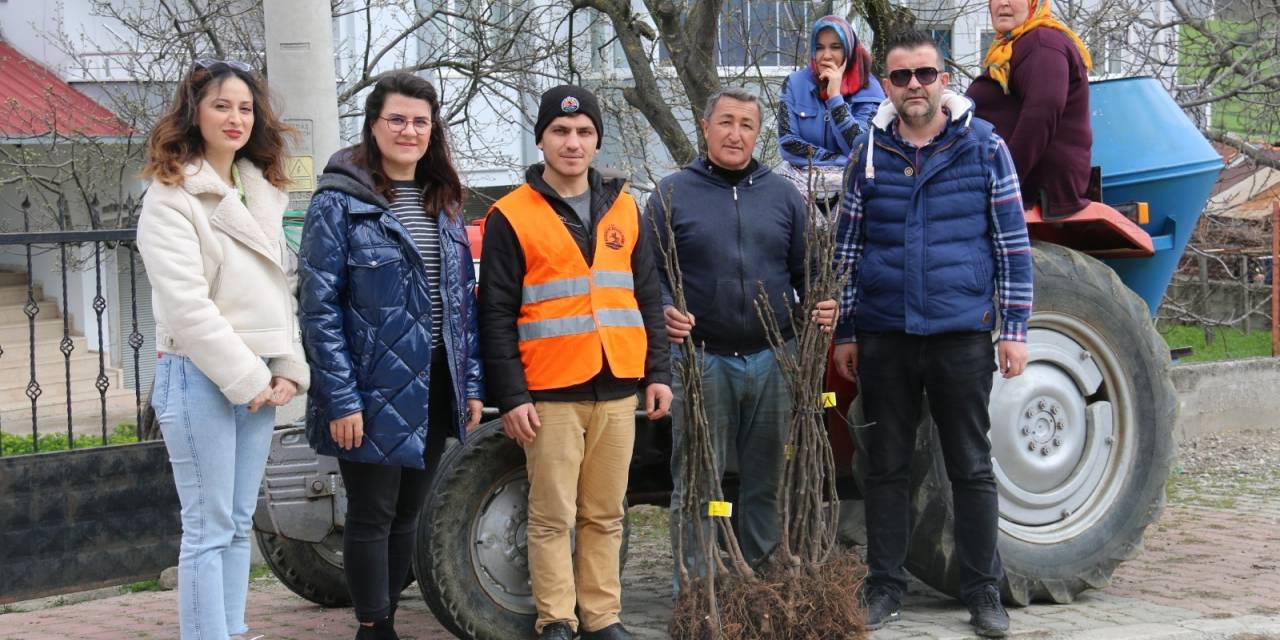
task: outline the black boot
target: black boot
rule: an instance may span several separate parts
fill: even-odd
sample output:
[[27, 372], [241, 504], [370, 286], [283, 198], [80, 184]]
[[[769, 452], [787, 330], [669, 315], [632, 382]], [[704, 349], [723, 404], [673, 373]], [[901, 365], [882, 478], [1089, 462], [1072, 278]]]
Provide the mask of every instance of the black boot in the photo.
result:
[[370, 626], [359, 624], [355, 640], [399, 640], [399, 637], [394, 628], [393, 618], [389, 617], [376, 622]]

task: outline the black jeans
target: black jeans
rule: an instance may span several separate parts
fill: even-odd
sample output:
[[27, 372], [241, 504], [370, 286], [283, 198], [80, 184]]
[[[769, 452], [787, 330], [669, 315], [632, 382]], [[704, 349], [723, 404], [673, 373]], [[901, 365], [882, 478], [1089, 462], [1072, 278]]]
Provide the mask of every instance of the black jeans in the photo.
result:
[[988, 433], [990, 426], [988, 403], [996, 365], [990, 333], [984, 332], [922, 336], [893, 333], [858, 332], [858, 370], [860, 390], [868, 426], [861, 440], [866, 449], [868, 463], [865, 506], [868, 538], [869, 585], [902, 595], [906, 588], [905, 562], [912, 526], [910, 476], [923, 390], [927, 396], [952, 489], [955, 517], [954, 535], [962, 597], [966, 601], [985, 586], [997, 584], [1003, 572], [997, 548], [998, 504]]
[[386, 618], [394, 611], [410, 571], [418, 516], [430, 489], [430, 484], [448, 437], [454, 431], [455, 411], [450, 372], [441, 347], [432, 363], [427, 438], [424, 456], [427, 470], [404, 467], [355, 462], [339, 459], [340, 470], [347, 493], [347, 508], [343, 541], [344, 569], [358, 622], [375, 622]]

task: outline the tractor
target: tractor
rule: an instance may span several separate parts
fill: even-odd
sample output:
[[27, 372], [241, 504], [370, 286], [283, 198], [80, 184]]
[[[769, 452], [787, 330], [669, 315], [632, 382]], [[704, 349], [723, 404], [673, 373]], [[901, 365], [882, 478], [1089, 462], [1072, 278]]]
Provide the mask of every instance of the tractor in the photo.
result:
[[[1173, 460], [1177, 400], [1171, 379], [1169, 351], [1152, 320], [1222, 165], [1221, 159], [1155, 78], [1127, 78], [1091, 84], [1093, 163], [1101, 169], [1091, 207], [1064, 219], [1046, 219], [1035, 206], [1025, 214], [1033, 243], [1035, 304], [1028, 335], [1029, 361], [1024, 374], [1008, 381], [996, 375], [990, 402], [992, 452], [998, 488], [1004, 597], [1008, 603], [1069, 602], [1081, 591], [1105, 587], [1117, 565], [1140, 551], [1144, 531], [1158, 516], [1164, 503], [1164, 485]], [[525, 539], [527, 482], [522, 450], [504, 434], [493, 411], [464, 442], [453, 442], [442, 457], [418, 527], [414, 572], [424, 599], [440, 622], [462, 639], [491, 640], [531, 637], [535, 614], [529, 581]], [[314, 455], [300, 425], [277, 429], [254, 521], [258, 544], [275, 575], [301, 597], [327, 607], [350, 604], [342, 568], [342, 536], [346, 499], [335, 459]], [[907, 568], [924, 583], [953, 596], [960, 591], [950, 528], [955, 522], [950, 490], [927, 404], [923, 404], [912, 471], [913, 523]], [[666, 420], [652, 424], [639, 413], [627, 498], [630, 504], [666, 505], [670, 497], [670, 428]], [[839, 485], [844, 510], [860, 510], [858, 429], [860, 410], [854, 387], [837, 382], [833, 371], [827, 376], [839, 400], [828, 416], [828, 432], [842, 475]]]

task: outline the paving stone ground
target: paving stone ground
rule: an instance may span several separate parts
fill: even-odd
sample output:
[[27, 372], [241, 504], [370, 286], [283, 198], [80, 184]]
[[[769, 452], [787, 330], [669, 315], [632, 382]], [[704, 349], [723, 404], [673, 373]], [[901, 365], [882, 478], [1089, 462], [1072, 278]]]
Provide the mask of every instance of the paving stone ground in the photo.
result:
[[[1014, 637], [1050, 640], [1135, 640], [1220, 638], [1230, 640], [1280, 640], [1280, 442], [1280, 431], [1215, 434], [1182, 446], [1179, 465], [1168, 485], [1170, 501], [1158, 522], [1149, 529], [1142, 554], [1119, 567], [1109, 588], [1084, 593], [1069, 605], [1039, 605], [1011, 610]], [[159, 591], [118, 595], [58, 606], [57, 600], [0, 608], [0, 640], [98, 640], [175, 638], [176, 593]], [[663, 639], [670, 611], [670, 558], [662, 512], [639, 506], [633, 513], [632, 545], [624, 578], [624, 620], [639, 639]], [[296, 596], [268, 575], [251, 583], [248, 619], [269, 640], [310, 640], [352, 637], [354, 627], [349, 609], [323, 609]], [[958, 603], [914, 582], [904, 603], [903, 620], [875, 634], [875, 640], [971, 638], [965, 611]], [[405, 595], [398, 619], [402, 639], [411, 640], [448, 639], [449, 635], [433, 618], [412, 587]]]

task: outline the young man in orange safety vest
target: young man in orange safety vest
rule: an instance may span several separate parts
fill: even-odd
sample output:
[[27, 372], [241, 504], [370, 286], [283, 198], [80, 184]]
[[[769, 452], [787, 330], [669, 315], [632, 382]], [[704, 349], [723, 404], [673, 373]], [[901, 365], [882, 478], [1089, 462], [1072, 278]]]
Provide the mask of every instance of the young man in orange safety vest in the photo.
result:
[[[479, 286], [479, 322], [489, 396], [501, 411], [504, 431], [524, 447], [530, 484], [527, 529], [529, 563], [539, 639], [570, 640], [579, 632], [584, 639], [630, 639], [620, 620], [621, 600], [619, 557], [625, 512], [623, 504], [633, 446], [637, 390], [650, 420], [666, 416], [671, 400], [669, 358], [652, 231], [620, 179], [605, 179], [591, 165], [604, 133], [597, 98], [584, 88], [566, 84], [543, 93], [533, 133], [545, 160], [527, 169], [526, 183], [493, 204], [485, 227]], [[576, 550], [569, 536], [576, 528]]]

